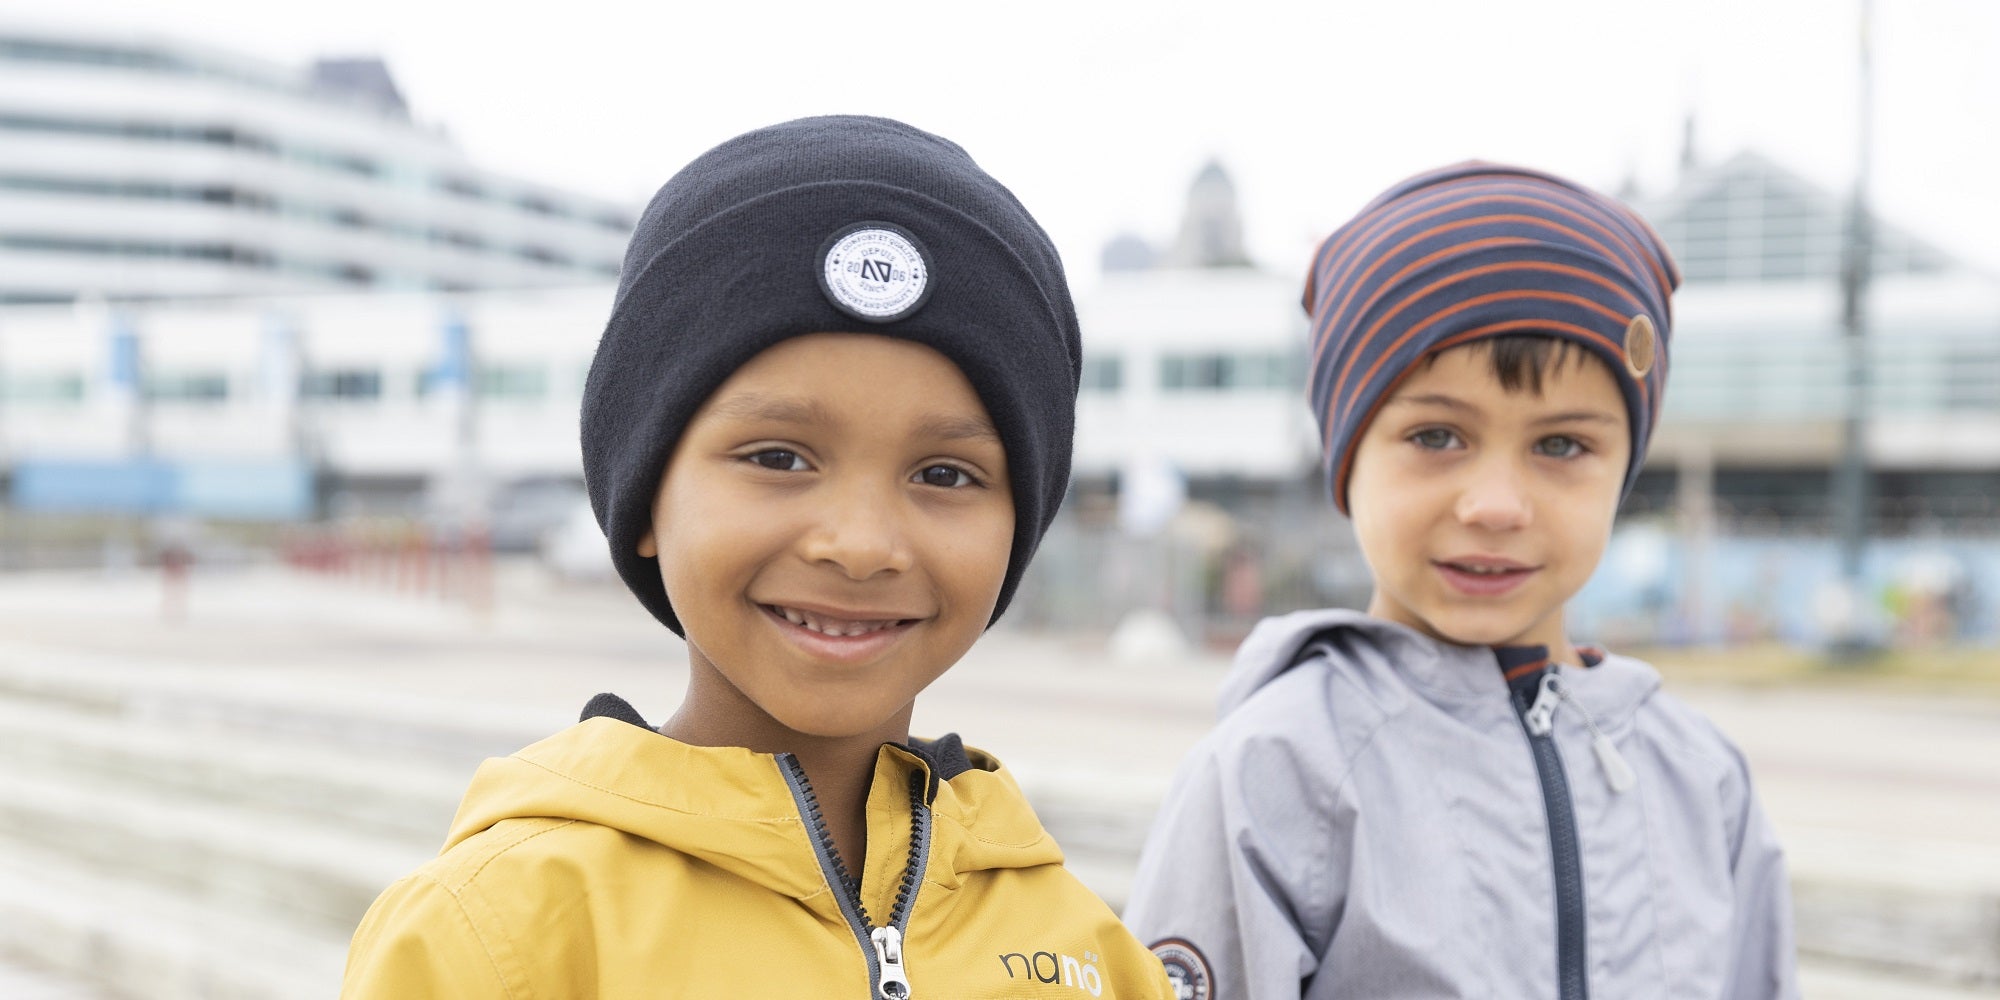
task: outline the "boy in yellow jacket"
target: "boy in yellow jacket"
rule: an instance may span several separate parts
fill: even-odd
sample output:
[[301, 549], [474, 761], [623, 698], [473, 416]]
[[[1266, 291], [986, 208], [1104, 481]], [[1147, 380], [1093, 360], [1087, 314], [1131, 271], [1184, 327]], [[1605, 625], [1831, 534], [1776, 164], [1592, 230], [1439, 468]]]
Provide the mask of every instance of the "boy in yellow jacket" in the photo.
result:
[[589, 493], [623, 579], [654, 616], [686, 638], [691, 679], [681, 708], [655, 731], [625, 702], [600, 694], [578, 725], [478, 771], [440, 857], [386, 890], [352, 941], [344, 997], [1050, 997], [1170, 997], [1162, 967], [1074, 877], [1004, 768], [956, 739], [911, 740], [913, 698], [954, 663], [1002, 612], [1066, 488], [1080, 357], [1078, 326], [1056, 250], [1024, 208], [953, 143], [890, 120], [836, 116], [796, 121], [739, 136], [694, 160], [656, 194], [634, 236], [583, 398], [583, 448]]

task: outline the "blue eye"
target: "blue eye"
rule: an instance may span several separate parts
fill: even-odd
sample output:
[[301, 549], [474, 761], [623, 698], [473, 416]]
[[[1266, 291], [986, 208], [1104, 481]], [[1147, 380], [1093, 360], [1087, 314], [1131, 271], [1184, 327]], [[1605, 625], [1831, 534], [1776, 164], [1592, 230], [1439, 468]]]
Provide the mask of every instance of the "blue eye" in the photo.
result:
[[1458, 436], [1452, 431], [1440, 428], [1429, 428], [1412, 433], [1407, 439], [1419, 447], [1428, 450], [1445, 450], [1453, 447], [1460, 443]]
[[745, 456], [747, 460], [763, 468], [778, 471], [805, 471], [808, 467], [799, 453], [783, 449], [768, 449]]
[[1575, 458], [1588, 451], [1577, 439], [1564, 435], [1551, 435], [1538, 441], [1536, 445], [1537, 453], [1550, 457], [1561, 459]]
[[944, 488], [956, 488], [965, 486], [978, 485], [978, 481], [964, 470], [954, 466], [942, 464], [936, 464], [925, 467], [918, 473], [916, 479], [926, 485]]

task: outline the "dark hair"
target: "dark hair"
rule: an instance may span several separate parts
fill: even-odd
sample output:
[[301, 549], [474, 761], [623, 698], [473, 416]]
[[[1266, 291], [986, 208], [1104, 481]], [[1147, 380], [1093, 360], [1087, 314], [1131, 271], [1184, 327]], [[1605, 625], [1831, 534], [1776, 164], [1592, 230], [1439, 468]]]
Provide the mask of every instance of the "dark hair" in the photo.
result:
[[[1490, 371], [1507, 393], [1515, 393], [1524, 389], [1537, 396], [1542, 395], [1544, 374], [1561, 369], [1588, 356], [1580, 346], [1566, 339], [1535, 333], [1521, 333], [1479, 339], [1465, 346], [1485, 351]], [[1426, 365], [1434, 364], [1437, 354], [1432, 354], [1425, 361]]]

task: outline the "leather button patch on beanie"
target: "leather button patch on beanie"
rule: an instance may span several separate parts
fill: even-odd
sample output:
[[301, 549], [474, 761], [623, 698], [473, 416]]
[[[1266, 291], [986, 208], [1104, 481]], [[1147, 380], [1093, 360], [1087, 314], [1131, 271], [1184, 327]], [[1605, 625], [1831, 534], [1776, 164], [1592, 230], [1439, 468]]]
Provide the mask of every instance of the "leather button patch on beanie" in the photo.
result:
[[931, 283], [928, 262], [917, 239], [905, 230], [886, 223], [870, 221], [853, 224], [838, 231], [825, 242], [820, 254], [820, 286], [831, 302], [842, 311], [866, 322], [885, 323], [909, 316], [927, 301]]
[[1630, 447], [1624, 491], [1632, 489], [1658, 416], [1671, 338], [1671, 296], [1680, 279], [1668, 250], [1642, 218], [1622, 203], [1562, 178], [1530, 169], [1474, 161], [1422, 173], [1389, 188], [1322, 243], [1308, 275], [1303, 303], [1312, 321], [1308, 395], [1321, 432], [1322, 455], [1333, 500], [1343, 512], [1356, 443], [1381, 405], [1412, 370], [1440, 352], [1481, 339], [1523, 335], [1562, 340], [1599, 358], [1619, 385], [1629, 419]]
[[1655, 364], [1657, 349], [1657, 335], [1651, 320], [1641, 313], [1633, 317], [1626, 329], [1623, 345], [1623, 350], [1626, 367], [1635, 378], [1645, 378]]

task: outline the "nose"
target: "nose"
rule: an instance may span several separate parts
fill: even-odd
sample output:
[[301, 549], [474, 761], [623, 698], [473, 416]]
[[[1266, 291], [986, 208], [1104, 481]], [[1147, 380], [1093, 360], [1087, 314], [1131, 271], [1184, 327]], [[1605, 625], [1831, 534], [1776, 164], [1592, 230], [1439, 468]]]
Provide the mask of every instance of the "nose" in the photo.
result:
[[869, 489], [860, 484], [842, 484], [833, 489], [822, 491], [815, 521], [801, 543], [801, 555], [810, 562], [836, 568], [851, 580], [864, 581], [881, 575], [905, 572], [912, 567], [914, 555], [899, 502], [893, 491]]
[[1497, 457], [1480, 463], [1471, 470], [1470, 478], [1458, 497], [1455, 513], [1461, 524], [1492, 531], [1515, 531], [1529, 526], [1533, 519], [1533, 508], [1522, 471], [1513, 464]]

